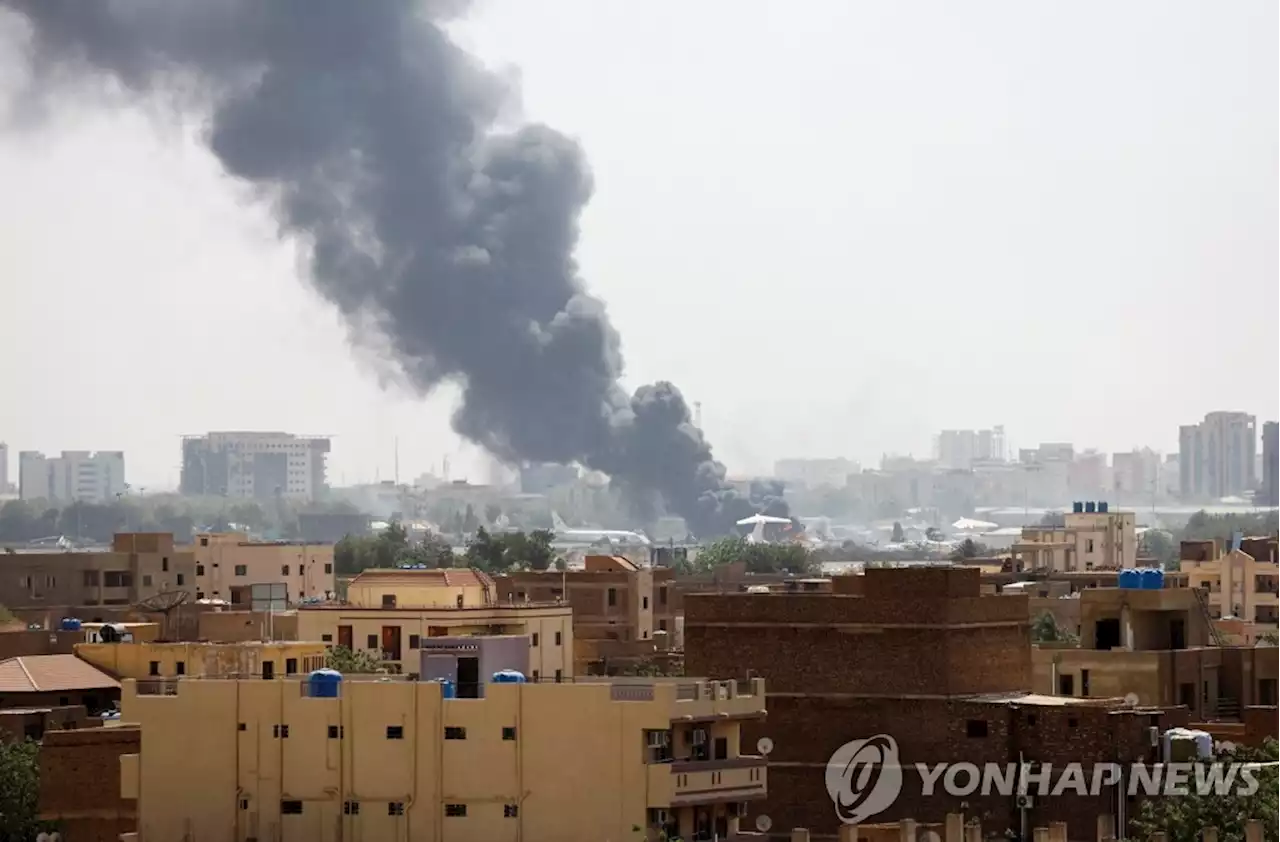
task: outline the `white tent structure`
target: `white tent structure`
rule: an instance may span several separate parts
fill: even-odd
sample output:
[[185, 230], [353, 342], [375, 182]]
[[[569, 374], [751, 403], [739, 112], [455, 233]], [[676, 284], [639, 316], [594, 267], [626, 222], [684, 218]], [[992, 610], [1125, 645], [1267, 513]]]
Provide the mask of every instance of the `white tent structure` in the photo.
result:
[[766, 543], [764, 536], [765, 526], [769, 524], [791, 524], [791, 519], [782, 517], [770, 516], [761, 513], [737, 521], [737, 525], [742, 526], [753, 525], [754, 527], [751, 533], [747, 538], [748, 543]]

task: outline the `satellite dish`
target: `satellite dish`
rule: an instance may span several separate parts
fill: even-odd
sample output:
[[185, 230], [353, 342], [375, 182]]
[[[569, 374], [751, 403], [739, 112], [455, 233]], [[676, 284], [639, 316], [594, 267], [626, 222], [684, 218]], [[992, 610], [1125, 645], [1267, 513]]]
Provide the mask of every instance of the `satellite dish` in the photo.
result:
[[773, 742], [770, 738], [762, 737], [757, 741], [757, 749], [760, 754], [766, 756], [771, 753], [774, 747]]
[[1140, 701], [1137, 694], [1131, 692], [1126, 695], [1124, 699], [1126, 706], [1131, 707], [1137, 707]]
[[772, 826], [772, 821], [770, 817], [766, 815], [761, 815], [756, 818], [755, 823], [757, 830], [763, 833], [768, 833]]

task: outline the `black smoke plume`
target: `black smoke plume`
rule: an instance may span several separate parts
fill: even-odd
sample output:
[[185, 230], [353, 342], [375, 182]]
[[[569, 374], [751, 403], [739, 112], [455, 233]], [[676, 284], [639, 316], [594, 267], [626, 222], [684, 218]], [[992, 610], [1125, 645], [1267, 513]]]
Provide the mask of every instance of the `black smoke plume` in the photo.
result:
[[512, 89], [450, 41], [441, 25], [467, 4], [397, 0], [0, 0], [31, 25], [33, 93], [58, 92], [64, 84], [109, 78], [130, 95], [159, 97], [208, 115], [206, 142], [228, 173], [257, 188], [273, 208], [283, 236], [294, 237], [308, 249], [310, 281], [342, 313], [356, 335], [383, 339], [410, 382], [424, 395], [445, 380], [461, 384], [463, 400], [452, 422], [459, 433], [508, 461], [579, 462], [601, 470], [638, 495], [657, 495], [701, 537], [725, 533], [758, 502], [731, 489], [677, 387], [665, 381], [641, 388], [629, 398], [618, 385], [623, 366], [619, 337], [600, 302], [585, 291], [574, 258], [580, 212], [592, 192], [592, 179], [578, 144], [542, 124], [502, 130], [498, 120], [517, 105]]

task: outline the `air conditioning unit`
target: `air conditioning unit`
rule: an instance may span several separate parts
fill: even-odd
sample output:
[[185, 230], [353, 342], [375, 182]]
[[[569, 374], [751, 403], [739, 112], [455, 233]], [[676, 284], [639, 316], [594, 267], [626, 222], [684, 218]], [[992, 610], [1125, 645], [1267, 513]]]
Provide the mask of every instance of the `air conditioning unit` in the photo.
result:
[[1034, 808], [1034, 800], [1033, 796], [1026, 794], [1016, 795], [1015, 804], [1017, 809], [1022, 810], [1029, 810]]
[[707, 732], [703, 729], [695, 729], [692, 733], [692, 743], [694, 746], [705, 745], [707, 738]]

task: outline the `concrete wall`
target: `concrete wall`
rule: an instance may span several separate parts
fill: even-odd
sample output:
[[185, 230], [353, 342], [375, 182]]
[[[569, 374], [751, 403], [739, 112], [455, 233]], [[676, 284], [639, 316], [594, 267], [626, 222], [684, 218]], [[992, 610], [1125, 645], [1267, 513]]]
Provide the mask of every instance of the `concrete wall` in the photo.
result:
[[247, 676], [262, 675], [267, 663], [273, 676], [306, 673], [324, 666], [326, 646], [319, 642], [244, 642], [235, 644], [197, 643], [79, 643], [75, 651], [80, 658], [117, 677], [137, 679], [243, 675]]
[[196, 564], [196, 590], [200, 597], [230, 600], [233, 587], [281, 583], [285, 585], [290, 603], [309, 597], [324, 597], [335, 590], [333, 546], [328, 544], [281, 543], [250, 542], [247, 535], [237, 533], [197, 534], [191, 548]]
[[138, 753], [141, 746], [141, 733], [137, 727], [103, 727], [70, 731], [52, 731], [46, 734], [39, 754], [40, 770], [39, 818], [58, 822], [64, 839], [76, 842], [118, 842], [120, 834], [133, 832], [136, 828], [135, 802], [121, 797], [121, 756]]
[[501, 670], [514, 670], [528, 677], [530, 673], [530, 656], [531, 638], [520, 636], [514, 637], [449, 638], [429, 638], [422, 641], [420, 675], [423, 680], [446, 679], [457, 683], [457, 662], [459, 657], [476, 657], [479, 662], [478, 679], [481, 685], [474, 690], [483, 695], [484, 685], [490, 681], [493, 674]]
[[95, 717], [89, 717], [87, 710], [82, 706], [72, 706], [37, 708], [16, 708], [0, 709], [0, 741], [10, 740], [41, 739], [46, 731], [57, 731], [100, 726], [103, 721]]

